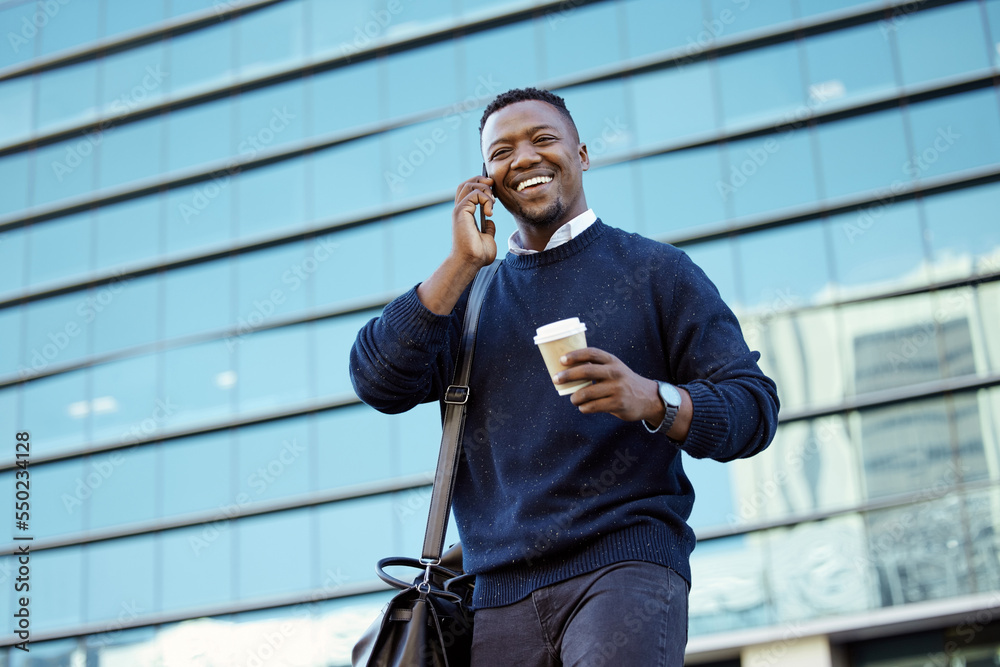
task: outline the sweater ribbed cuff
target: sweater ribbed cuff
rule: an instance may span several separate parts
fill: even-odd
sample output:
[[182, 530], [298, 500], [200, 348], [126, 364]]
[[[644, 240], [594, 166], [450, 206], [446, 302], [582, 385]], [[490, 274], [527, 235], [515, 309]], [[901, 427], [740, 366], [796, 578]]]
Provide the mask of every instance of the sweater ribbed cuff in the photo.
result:
[[687, 437], [680, 445], [683, 450], [697, 458], [709, 457], [718, 450], [720, 444], [724, 443], [729, 434], [728, 411], [720, 395], [704, 382], [694, 382], [682, 386], [687, 390], [691, 398], [693, 407], [693, 416]]
[[443, 344], [447, 339], [448, 330], [451, 322], [451, 315], [439, 315], [426, 308], [418, 298], [415, 287], [390, 302], [384, 309], [381, 317], [383, 322], [413, 346], [423, 348], [432, 347]]

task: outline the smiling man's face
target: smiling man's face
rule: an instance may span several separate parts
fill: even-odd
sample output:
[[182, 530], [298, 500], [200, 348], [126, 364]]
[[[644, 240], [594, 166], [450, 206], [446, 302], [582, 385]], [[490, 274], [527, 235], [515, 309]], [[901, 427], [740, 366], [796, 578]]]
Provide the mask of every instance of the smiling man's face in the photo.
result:
[[580, 143], [575, 128], [557, 108], [543, 101], [529, 100], [508, 105], [488, 117], [482, 131], [482, 149], [489, 176], [493, 179], [496, 196], [518, 223], [540, 231], [553, 231], [559, 226], [587, 210], [582, 184], [582, 172], [590, 168], [586, 145]]

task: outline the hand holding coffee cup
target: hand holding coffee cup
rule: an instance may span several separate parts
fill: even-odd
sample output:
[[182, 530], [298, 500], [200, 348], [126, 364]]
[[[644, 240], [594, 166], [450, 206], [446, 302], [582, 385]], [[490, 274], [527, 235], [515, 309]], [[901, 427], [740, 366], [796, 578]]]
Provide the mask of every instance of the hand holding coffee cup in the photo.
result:
[[[534, 340], [540, 351], [551, 379], [557, 374], [569, 368], [560, 361], [561, 357], [571, 351], [587, 347], [586, 338], [586, 326], [577, 317], [573, 317], [548, 324], [537, 328]], [[558, 384], [553, 378], [553, 384], [560, 395], [568, 395], [593, 383], [589, 380]]]

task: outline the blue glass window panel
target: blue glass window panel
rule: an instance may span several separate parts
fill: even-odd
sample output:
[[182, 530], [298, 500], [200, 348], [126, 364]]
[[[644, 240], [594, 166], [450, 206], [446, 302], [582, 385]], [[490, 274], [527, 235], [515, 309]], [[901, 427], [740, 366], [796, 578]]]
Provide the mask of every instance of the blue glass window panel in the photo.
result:
[[394, 463], [393, 474], [405, 475], [421, 473], [427, 473], [431, 481], [440, 446], [442, 423], [438, 403], [429, 403], [416, 406], [407, 412], [389, 417], [379, 416], [389, 422], [394, 436], [399, 443], [394, 452]]
[[830, 199], [860, 192], [898, 186], [910, 180], [910, 174], [905, 169], [908, 154], [901, 114], [896, 109], [821, 125], [815, 129], [822, 163], [825, 195]]
[[921, 231], [916, 204], [912, 201], [881, 207], [873, 207], [829, 218], [834, 264], [834, 273], [838, 283], [849, 290], [851, 297], [861, 292], [883, 291], [890, 286], [907, 287], [926, 282], [928, 278]]
[[[29, 184], [29, 176], [32, 170], [30, 161], [34, 154], [33, 151], [8, 155], [0, 158], [0, 182], [6, 183], [6, 187], [0, 189], [0, 217], [5, 217], [9, 214], [16, 213], [28, 206]], [[6, 286], [13, 284], [6, 281], [0, 281], [0, 285]]]
[[30, 76], [25, 76], [0, 83], [0, 94], [5, 102], [0, 107], [0, 144], [6, 144], [25, 139], [31, 134], [33, 105], [32, 98], [34, 78]]
[[[276, 410], [284, 404], [305, 400], [309, 395], [307, 378], [310, 362], [306, 326], [295, 326], [250, 334], [241, 339], [238, 351], [239, 364], [238, 377], [238, 390], [240, 411], [265, 410]], [[340, 369], [346, 368], [341, 364]]]
[[867, 24], [861, 26], [813, 36], [805, 40], [803, 44], [809, 78], [807, 94], [809, 105], [816, 109], [823, 110], [848, 104], [856, 104], [875, 97], [891, 94], [896, 86], [890, 43], [876, 24]]
[[[634, 163], [628, 162], [597, 168], [592, 167], [587, 176], [586, 191], [588, 204], [602, 220], [613, 226], [632, 232], [642, 233], [643, 228], [636, 205], [637, 196], [634, 190], [637, 167]], [[503, 248], [503, 238], [500, 244]]]
[[[319, 531], [320, 572], [334, 572], [350, 582], [370, 581], [375, 577], [373, 563], [384, 557], [377, 554], [381, 551], [388, 553], [400, 547], [392, 538], [400, 521], [391, 496], [382, 495], [373, 497], [324, 505], [317, 508]], [[366, 539], [362, 541], [351, 539], [351, 535], [365, 535]]]
[[[697, 43], [701, 33], [707, 30], [703, 24], [704, 19], [701, 2], [666, 3], [656, 0], [628, 0], [624, 5], [627, 35], [628, 56], [633, 57], [684, 46], [691, 48], [690, 44]], [[705, 32], [704, 43], [708, 41], [709, 33]]]
[[101, 149], [99, 188], [107, 188], [138, 180], [155, 176], [162, 171], [162, 147], [163, 121], [159, 117], [111, 128], [104, 133]]
[[35, 149], [34, 162], [34, 174], [33, 205], [40, 205], [89, 192], [93, 187], [93, 180], [95, 167], [94, 154], [106, 138], [99, 134], [91, 133], [69, 141], [53, 144]]
[[727, 37], [745, 31], [763, 28], [770, 28], [782, 23], [793, 20], [792, 3], [788, 0], [763, 3], [750, 0], [711, 0], [710, 4], [711, 18], [705, 28], [716, 38]]
[[310, 454], [310, 440], [307, 420], [300, 418], [282, 420], [240, 429], [237, 434], [238, 451], [237, 456], [237, 498], [249, 498], [250, 502], [271, 500], [293, 495], [304, 494], [310, 491], [310, 470], [312, 466]]
[[384, 178], [392, 201], [404, 200], [444, 191], [454, 192], [460, 182], [469, 177], [460, 170], [461, 158], [461, 130], [450, 126], [446, 120], [435, 120], [394, 130], [387, 136], [388, 146], [387, 161], [384, 167]]
[[[67, 547], [58, 549], [41, 551], [31, 555], [31, 582], [30, 611], [32, 619], [32, 629], [39, 631], [50, 630], [61, 627], [72, 627], [84, 622], [83, 611], [82, 583], [83, 579], [82, 552], [80, 547]], [[32, 655], [36, 649], [36, 645], [31, 645]], [[91, 597], [104, 597], [99, 594]]]
[[[161, 467], [162, 471], [163, 516], [168, 517], [197, 512], [217, 510], [221, 517], [223, 508], [237, 500], [231, 487], [232, 467], [230, 431], [221, 431], [167, 442], [159, 445], [162, 455]], [[192, 461], [197, 461], [197, 465], [192, 465]]]
[[737, 245], [742, 271], [742, 288], [745, 302], [749, 308], [769, 306], [777, 299], [790, 304], [808, 304], [816, 302], [831, 282], [827, 259], [826, 243], [821, 221], [813, 221], [775, 229], [747, 234], [738, 239]]
[[729, 148], [729, 166], [725, 184], [732, 188], [726, 191], [732, 202], [734, 214], [739, 217], [811, 203], [817, 200], [816, 183], [812, 151], [807, 131], [798, 131], [772, 136], [765, 136], [733, 143]]
[[693, 529], [730, 525], [734, 514], [734, 502], [730, 477], [731, 467], [710, 459], [696, 459], [686, 455], [682, 457], [684, 470], [696, 492], [698, 500], [694, 505], [688, 523]]
[[87, 579], [91, 590], [101, 593], [88, 595], [86, 602], [88, 622], [101, 622], [119, 618], [125, 610], [132, 609], [131, 617], [140, 616], [158, 611], [154, 595], [155, 581], [154, 564], [158, 561], [155, 557], [155, 535], [142, 535], [127, 538], [95, 543], [87, 546]]
[[164, 274], [165, 317], [164, 334], [168, 339], [226, 327], [232, 320], [231, 309], [231, 271], [228, 257], [210, 262], [174, 270]]
[[94, 489], [104, 481], [107, 467], [87, 465], [83, 459], [71, 459], [33, 466], [30, 472], [32, 485], [38, 489], [45, 489], [44, 493], [33, 493], [31, 498], [32, 536], [42, 538], [77, 533], [83, 531]]
[[[352, 406], [320, 414], [316, 418], [317, 446], [318, 490], [323, 490], [385, 479], [397, 474], [390, 424], [390, 419], [365, 406]], [[433, 440], [433, 433], [426, 433], [427, 437]]]
[[[0, 613], [5, 618], [10, 618], [14, 610], [15, 593], [12, 589], [13, 587], [10, 582], [17, 576], [16, 572], [19, 565], [16, 560], [17, 557], [12, 555], [0, 556], [0, 580], [8, 590], [0, 591]], [[9, 491], [8, 498], [13, 494], [13, 487], [1, 489], [5, 493]], [[6, 505], [4, 511], [12, 511]], [[6, 657], [6, 653], [0, 653], [2, 656]]]
[[[983, 44], [985, 38], [979, 4], [965, 2], [908, 14], [904, 14], [889, 22], [889, 29], [895, 33], [900, 55], [903, 84], [908, 85], [988, 67], [992, 65]], [[940, 48], [927, 48], [928, 44], [941, 44]]]
[[[415, 553], [421, 550], [426, 528], [427, 511], [431, 493], [430, 486], [392, 494], [393, 509], [395, 516], [394, 526], [399, 546], [396, 550], [401, 553]], [[453, 514], [449, 517], [448, 528], [444, 542], [445, 547], [455, 544], [459, 539], [456, 523]], [[433, 481], [428, 477], [428, 482]]]
[[96, 265], [102, 269], [118, 265], [140, 262], [154, 258], [158, 253], [160, 230], [161, 199], [157, 196], [147, 196], [98, 209], [96, 216]]
[[105, 34], [109, 36], [151, 26], [165, 19], [164, 4], [170, 4], [159, 0], [148, 0], [139, 4], [131, 0], [105, 0]]
[[0, 50], [0, 69], [22, 63], [34, 57], [37, 43], [38, 28], [34, 20], [37, 14], [37, 4], [33, 2], [24, 2], [0, 9], [0, 31], [8, 45]]
[[353, 391], [348, 372], [350, 349], [361, 327], [372, 317], [372, 313], [352, 314], [314, 323], [316, 345], [315, 364], [319, 397], [352, 395]]
[[[369, 14], [371, 5], [367, 3], [332, 3], [327, 0], [308, 0], [307, 11], [311, 50], [313, 54], [337, 55], [350, 56], [361, 50], [371, 47], [374, 41], [379, 39], [389, 22], [385, 16], [381, 22]], [[380, 9], [387, 9], [384, 4]], [[370, 21], [372, 25], [365, 25]]]
[[386, 82], [388, 116], [393, 118], [448, 105], [459, 99], [456, 66], [458, 61], [455, 44], [452, 40], [387, 56], [384, 62]]
[[215, 25], [171, 38], [169, 50], [169, 82], [171, 96], [189, 95], [197, 91], [226, 85], [234, 80], [233, 52], [233, 27], [236, 22], [227, 20]]
[[171, 0], [169, 4], [169, 12], [171, 16], [180, 16], [185, 14], [202, 12], [210, 8], [214, 8], [217, 13], [220, 7], [225, 9], [225, 5], [220, 5], [213, 0]]
[[73, 275], [85, 273], [91, 268], [90, 256], [91, 238], [91, 214], [86, 212], [44, 222], [35, 223], [28, 228], [28, 245], [30, 249], [28, 282], [33, 286]]
[[328, 244], [332, 246], [330, 259], [319, 264], [315, 274], [315, 302], [318, 307], [325, 308], [343, 302], [384, 293], [388, 290], [388, 271], [386, 265], [386, 250], [389, 241], [384, 223], [375, 223], [333, 233], [315, 241], [316, 247], [321, 248]]
[[92, 437], [99, 441], [112, 441], [125, 443], [151, 436], [162, 428], [162, 416], [164, 409], [175, 411], [169, 404], [163, 403], [156, 390], [157, 367], [155, 355], [145, 355], [99, 365], [92, 368], [92, 399], [90, 405], [92, 413]]
[[0, 294], [7, 294], [20, 291], [24, 281], [24, 259], [26, 255], [25, 246], [25, 228], [17, 228], [0, 233]]
[[713, 65], [707, 62], [700, 62], [635, 77], [632, 82], [636, 123], [635, 133], [639, 145], [645, 147], [713, 131], [716, 124], [710, 69]]
[[236, 183], [238, 198], [238, 221], [241, 238], [267, 232], [275, 232], [285, 228], [301, 226], [306, 218], [305, 209], [306, 178], [305, 173], [305, 162], [301, 160], [292, 160], [242, 173]]
[[604, 82], [569, 89], [563, 94], [567, 107], [571, 110], [582, 142], [587, 145], [590, 159], [594, 161], [623, 152], [635, 145], [635, 131], [630, 125], [625, 99], [625, 85], [619, 80]]
[[302, 271], [305, 258], [304, 247], [299, 243], [290, 243], [259, 251], [243, 254], [236, 258], [238, 296], [236, 302], [237, 325], [240, 332], [250, 331], [285, 315], [304, 310], [307, 305], [307, 289], [302, 287], [304, 283], [295, 270]]
[[1000, 255], [1000, 186], [989, 185], [926, 198], [924, 204], [927, 233], [936, 279], [944, 279], [977, 273], [989, 273], [1000, 269], [996, 263]]
[[[508, 89], [534, 85], [541, 79], [536, 35], [537, 27], [533, 22], [524, 21], [468, 35], [462, 38], [462, 50], [465, 65], [460, 80], [460, 93], [463, 98], [473, 97], [483, 98], [498, 94]], [[497, 60], [486, 56], [495, 53], [504, 53], [503, 66]], [[478, 128], [479, 114], [469, 124]], [[518, 48], [510, 48], [515, 43]]]
[[170, 428], [223, 419], [230, 414], [234, 400], [232, 396], [239, 379], [235, 372], [234, 354], [240, 339], [228, 339], [224, 341], [215, 341], [169, 350], [163, 352], [164, 396], [179, 405], [179, 409], [163, 422]]
[[[618, 10], [616, 4], [598, 3], [593, 5], [574, 7], [570, 10], [551, 12], [535, 20], [545, 46], [544, 59], [546, 80], [614, 63], [622, 58], [619, 39]], [[581, 38], [584, 34], [593, 38]]]
[[[42, 370], [52, 364], [62, 364], [84, 356], [87, 352], [92, 314], [84, 293], [77, 292], [30, 303], [26, 307], [26, 336], [24, 350], [27, 362], [36, 370]], [[36, 351], [41, 359], [34, 359]]]
[[290, 64], [304, 55], [304, 25], [303, 4], [302, 0], [292, 0], [256, 11], [242, 14], [237, 20], [237, 32], [239, 36], [238, 51], [240, 55], [240, 73], [243, 78], [254, 77]]
[[725, 204], [719, 190], [721, 168], [718, 150], [715, 146], [671, 153], [642, 160], [639, 164], [639, 172], [642, 213], [646, 234], [654, 236], [688, 230], [707, 223], [722, 221], [725, 217]]
[[317, 74], [305, 80], [312, 89], [306, 94], [309, 101], [308, 114], [311, 120], [311, 133], [319, 136], [373, 123], [379, 118], [377, 80], [377, 61], [372, 60]]
[[[300, 78], [281, 84], [244, 93], [238, 98], [239, 112], [238, 144], [237, 149], [240, 158], [253, 159], [261, 153], [267, 153], [286, 143], [303, 139], [305, 114], [304, 99], [305, 85], [304, 80]], [[357, 93], [352, 90], [352, 99]]]
[[40, 55], [46, 55], [66, 49], [82, 45], [95, 40], [99, 37], [99, 25], [101, 12], [95, 11], [92, 3], [60, 3], [58, 7], [54, 7], [50, 10], [46, 8], [45, 12], [49, 19], [40, 32], [41, 46]]
[[167, 201], [165, 223], [166, 253], [175, 253], [197, 249], [205, 249], [226, 244], [232, 235], [232, 211], [233, 177], [224, 170], [212, 179], [191, 186], [170, 190], [167, 194]]
[[15, 306], [0, 310], [0, 376], [16, 373], [19, 367], [20, 356], [21, 310]]
[[990, 35], [990, 40], [989, 49], [992, 55], [994, 67], [1000, 67], [1000, 0], [987, 0], [985, 7], [988, 20], [988, 28]]
[[380, 156], [382, 136], [358, 140], [317, 153], [313, 157], [313, 178], [314, 214], [317, 219], [341, 218], [361, 210], [380, 207], [388, 190], [387, 173], [383, 172]]
[[722, 93], [721, 100], [724, 124], [730, 128], [780, 121], [787, 122], [796, 118], [796, 113], [805, 109], [798, 45], [794, 41], [725, 57], [717, 62]]
[[[94, 314], [93, 322], [94, 340], [94, 352], [99, 354], [133, 346], [149, 343], [156, 339], [158, 326], [158, 286], [159, 276], [153, 276], [132, 279], [125, 283], [113, 283], [93, 288], [91, 296], [96, 302], [90, 307]], [[105, 302], [109, 304], [102, 310], [97, 309]]]
[[98, 665], [110, 665], [125, 661], [144, 664], [163, 664], [168, 660], [163, 657], [165, 653], [172, 653], [173, 649], [166, 649], [154, 642], [159, 629], [153, 626], [128, 629], [116, 629], [113, 633], [109, 632], [83, 637], [83, 644], [87, 659]]
[[[239, 549], [238, 596], [243, 600], [260, 597], [291, 594], [308, 588], [314, 580], [311, 564], [313, 530], [308, 508], [240, 519], [236, 523]], [[295, 545], [295, 548], [275, 548], [276, 541], [288, 545]]]
[[881, 8], [883, 4], [877, 0], [798, 0], [799, 15], [805, 17], [832, 12], [836, 10], [847, 9], [866, 5]]
[[[391, 286], [393, 290], [400, 291], [406, 290], [427, 279], [446, 257], [451, 247], [451, 212], [453, 207], [451, 203], [431, 207], [393, 218], [388, 224], [389, 248], [389, 263], [391, 274]], [[503, 239], [498, 235], [499, 245], [503, 249]]]
[[225, 159], [233, 153], [231, 133], [233, 117], [230, 97], [205, 104], [171, 111], [166, 120], [168, 136], [167, 169], [172, 171]]
[[910, 107], [911, 126], [916, 154], [907, 165], [908, 172], [920, 178], [928, 178], [962, 170], [1000, 163], [1000, 121], [998, 117], [997, 96], [993, 87], [914, 105]]
[[693, 262], [703, 270], [716, 287], [723, 299], [731, 308], [736, 309], [740, 302], [736, 276], [736, 258], [734, 252], [733, 242], [729, 239], [719, 239], [714, 241], [702, 242], [682, 248]]
[[94, 489], [90, 504], [89, 529], [97, 529], [119, 525], [152, 520], [157, 517], [156, 504], [156, 494], [158, 483], [157, 449], [153, 446], [144, 446], [95, 455], [89, 459], [91, 464], [103, 472], [111, 471]]
[[167, 58], [165, 42], [159, 41], [125, 51], [106, 57], [103, 64], [102, 115], [117, 116], [158, 102], [166, 95], [171, 73], [167, 68]]
[[163, 566], [161, 586], [164, 612], [209, 605], [217, 605], [232, 601], [233, 597], [232, 556], [232, 532], [226, 529], [206, 530], [206, 525], [165, 532], [161, 537]]

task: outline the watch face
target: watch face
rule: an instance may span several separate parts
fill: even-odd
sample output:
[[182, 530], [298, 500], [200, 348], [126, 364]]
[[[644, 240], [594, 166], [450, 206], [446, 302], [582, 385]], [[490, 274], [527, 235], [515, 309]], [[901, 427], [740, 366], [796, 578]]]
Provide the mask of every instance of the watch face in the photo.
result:
[[659, 384], [660, 390], [660, 395], [667, 404], [675, 407], [680, 406], [682, 399], [679, 391], [673, 384], [662, 382]]

